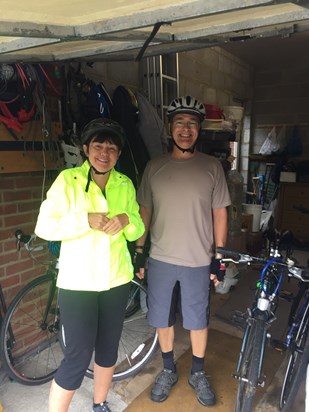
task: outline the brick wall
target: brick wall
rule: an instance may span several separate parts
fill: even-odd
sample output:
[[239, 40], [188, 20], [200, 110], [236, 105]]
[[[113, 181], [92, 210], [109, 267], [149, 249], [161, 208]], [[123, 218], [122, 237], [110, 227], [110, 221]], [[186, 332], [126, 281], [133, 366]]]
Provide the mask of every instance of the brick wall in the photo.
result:
[[[19, 290], [29, 281], [44, 272], [46, 268], [30, 259], [27, 252], [23, 247], [17, 253], [16, 246], [15, 230], [20, 229], [27, 234], [33, 233], [41, 201], [43, 181], [43, 172], [28, 173], [3, 174], [0, 177], [1, 186], [0, 199], [0, 281], [4, 294], [7, 306]], [[46, 191], [55, 177], [55, 172], [46, 175], [45, 186]], [[41, 254], [47, 253], [45, 249]]]

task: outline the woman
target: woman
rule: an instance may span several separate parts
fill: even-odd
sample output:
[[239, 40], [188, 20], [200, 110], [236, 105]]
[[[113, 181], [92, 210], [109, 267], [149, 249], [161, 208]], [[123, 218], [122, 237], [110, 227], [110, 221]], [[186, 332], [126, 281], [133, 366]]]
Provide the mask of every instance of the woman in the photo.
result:
[[119, 340], [121, 334], [130, 281], [133, 276], [131, 257], [127, 247], [127, 241], [134, 241], [144, 233], [144, 226], [140, 216], [134, 187], [130, 179], [114, 169], [125, 141], [124, 131], [119, 124], [108, 119], [94, 119], [84, 129], [81, 136], [81, 142], [87, 160], [79, 167], [62, 171], [48, 191], [46, 200], [42, 203], [35, 231], [38, 236], [47, 240], [61, 240], [61, 246], [57, 286], [59, 290], [59, 303], [63, 327], [65, 347], [64, 358], [56, 374], [50, 390], [49, 405], [49, 412], [66, 412], [75, 392], [80, 386], [95, 349], [93, 412], [111, 412], [106, 401], [117, 358]]

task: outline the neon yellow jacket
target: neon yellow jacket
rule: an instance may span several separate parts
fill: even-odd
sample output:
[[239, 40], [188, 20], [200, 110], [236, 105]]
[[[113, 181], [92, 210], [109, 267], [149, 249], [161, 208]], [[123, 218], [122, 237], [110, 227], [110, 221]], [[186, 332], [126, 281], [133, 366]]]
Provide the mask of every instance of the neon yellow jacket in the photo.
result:
[[[83, 165], [79, 167], [62, 171], [56, 179], [47, 193], [47, 197], [41, 205], [35, 231], [36, 235], [43, 239], [50, 240], [62, 240], [59, 262], [59, 270], [57, 286], [64, 289], [76, 290], [99, 291], [106, 290], [129, 282], [133, 277], [133, 269], [126, 241], [133, 241], [139, 238], [144, 232], [145, 228], [139, 213], [139, 209], [133, 184], [128, 177], [112, 169], [105, 190], [106, 198], [94, 181], [90, 182], [88, 193], [85, 190], [87, 183], [89, 168], [89, 164], [86, 160]], [[88, 213], [94, 213], [105, 212], [110, 217], [123, 213], [127, 214], [129, 218], [129, 223], [125, 228], [115, 235], [109, 235], [90, 227], [88, 221]]]

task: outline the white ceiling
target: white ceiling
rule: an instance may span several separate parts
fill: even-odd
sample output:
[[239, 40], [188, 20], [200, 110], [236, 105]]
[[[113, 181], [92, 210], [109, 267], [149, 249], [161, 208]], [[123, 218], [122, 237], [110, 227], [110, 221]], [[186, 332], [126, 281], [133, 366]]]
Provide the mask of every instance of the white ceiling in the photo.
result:
[[216, 46], [224, 47], [250, 63], [259, 65], [281, 59], [285, 59], [293, 53], [308, 59], [309, 41], [309, 1], [225, 0], [133, 0], [92, 0], [87, 2], [83, 0], [16, 0], [12, 8], [12, 0], [0, 0], [0, 63], [30, 62], [77, 61], [138, 60], [145, 56]]

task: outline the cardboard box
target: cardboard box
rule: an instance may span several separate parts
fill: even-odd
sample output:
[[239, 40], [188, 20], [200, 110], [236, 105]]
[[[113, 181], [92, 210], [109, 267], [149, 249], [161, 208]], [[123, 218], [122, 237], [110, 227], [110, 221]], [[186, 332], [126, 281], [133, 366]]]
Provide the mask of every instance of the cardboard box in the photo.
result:
[[280, 182], [296, 182], [296, 172], [281, 172], [280, 175]]
[[243, 233], [240, 234], [236, 236], [234, 235], [229, 235], [227, 241], [226, 248], [230, 250], [242, 253], [246, 253], [246, 240], [243, 234]]
[[242, 213], [242, 217], [241, 226], [242, 229], [247, 229], [248, 232], [252, 232], [253, 216], [252, 214]]
[[248, 253], [254, 255], [258, 255], [261, 251], [263, 247], [263, 233], [261, 232], [249, 232], [247, 233], [246, 244]]

